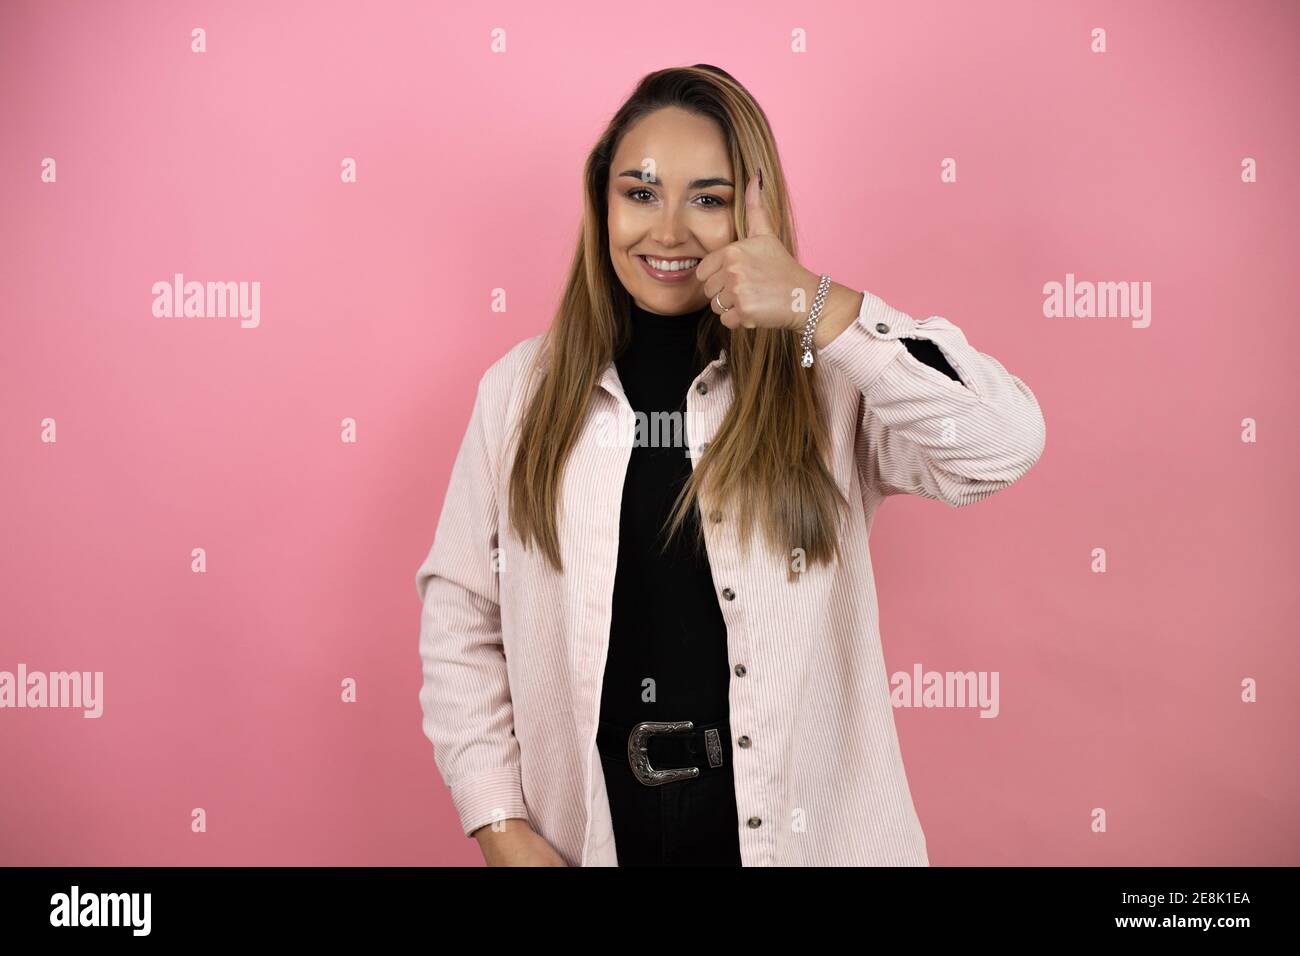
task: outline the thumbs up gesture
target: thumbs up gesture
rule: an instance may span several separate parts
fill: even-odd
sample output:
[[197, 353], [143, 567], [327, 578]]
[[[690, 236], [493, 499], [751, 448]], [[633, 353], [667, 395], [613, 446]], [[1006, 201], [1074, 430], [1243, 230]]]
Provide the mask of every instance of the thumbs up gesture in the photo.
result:
[[[714, 310], [726, 327], [803, 329], [820, 276], [800, 265], [790, 254], [777, 236], [776, 230], [763, 204], [759, 176], [752, 176], [745, 191], [746, 236], [706, 255], [696, 268], [696, 279], [701, 282]], [[795, 297], [796, 290], [804, 290], [800, 300]], [[794, 311], [798, 304], [805, 311]]]

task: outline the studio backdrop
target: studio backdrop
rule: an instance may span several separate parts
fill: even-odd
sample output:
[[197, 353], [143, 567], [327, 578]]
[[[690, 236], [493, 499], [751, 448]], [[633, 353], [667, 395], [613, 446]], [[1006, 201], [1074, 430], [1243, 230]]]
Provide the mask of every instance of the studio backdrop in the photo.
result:
[[[762, 102], [781, 148], [803, 262], [916, 317], [945, 316], [1032, 387], [1048, 424], [1045, 452], [1013, 492], [958, 509], [912, 495], [891, 496], [870, 530], [881, 626], [900, 744], [931, 864], [1298, 864], [1297, 757], [1295, 266], [1297, 255], [1297, 8], [1293, 3], [749, 2], [669, 7], [589, 3], [7, 2], [0, 6], [0, 458], [0, 780], [0, 865], [478, 864], [421, 728], [416, 570], [428, 552], [481, 375], [515, 344], [550, 325], [578, 234], [583, 160], [611, 114], [648, 71], [705, 62], [725, 68]], [[965, 698], [937, 692], [965, 676]]]

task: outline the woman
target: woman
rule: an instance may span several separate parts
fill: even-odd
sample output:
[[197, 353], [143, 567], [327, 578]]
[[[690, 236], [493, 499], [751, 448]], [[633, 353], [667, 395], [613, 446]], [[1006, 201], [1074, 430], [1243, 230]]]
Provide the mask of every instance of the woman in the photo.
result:
[[559, 310], [547, 332], [518, 343], [483, 374], [431, 548], [415, 579], [422, 602], [423, 726], [466, 833], [478, 839], [488, 865], [928, 865], [925, 838], [914, 810], [893, 722], [867, 537], [877, 507], [890, 494], [908, 493], [962, 507], [1011, 485], [1039, 459], [1046, 438], [1043, 419], [1032, 391], [941, 316], [918, 320], [798, 262], [785, 179], [766, 116], [745, 89], [718, 67], [700, 65], [648, 74], [614, 117], [585, 164], [584, 224]]

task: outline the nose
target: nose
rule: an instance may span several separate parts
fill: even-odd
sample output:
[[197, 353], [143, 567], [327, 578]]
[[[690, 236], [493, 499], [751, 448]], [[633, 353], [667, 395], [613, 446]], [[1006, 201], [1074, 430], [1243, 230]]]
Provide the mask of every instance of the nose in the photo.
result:
[[686, 231], [679, 211], [671, 203], [665, 203], [658, 215], [651, 231], [655, 242], [666, 249], [677, 245], [684, 241]]

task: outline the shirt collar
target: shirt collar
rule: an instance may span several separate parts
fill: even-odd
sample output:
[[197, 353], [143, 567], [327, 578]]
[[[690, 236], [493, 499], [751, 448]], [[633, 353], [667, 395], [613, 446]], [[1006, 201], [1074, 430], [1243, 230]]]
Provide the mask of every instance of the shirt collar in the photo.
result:
[[[626, 397], [617, 374], [615, 363], [611, 361], [605, 366], [598, 386], [626, 402]], [[711, 377], [716, 369], [719, 374], [725, 374], [728, 369], [728, 362], [727, 351], [724, 346], [719, 352], [719, 356], [711, 362], [702, 370], [697, 378], [704, 379]]]

